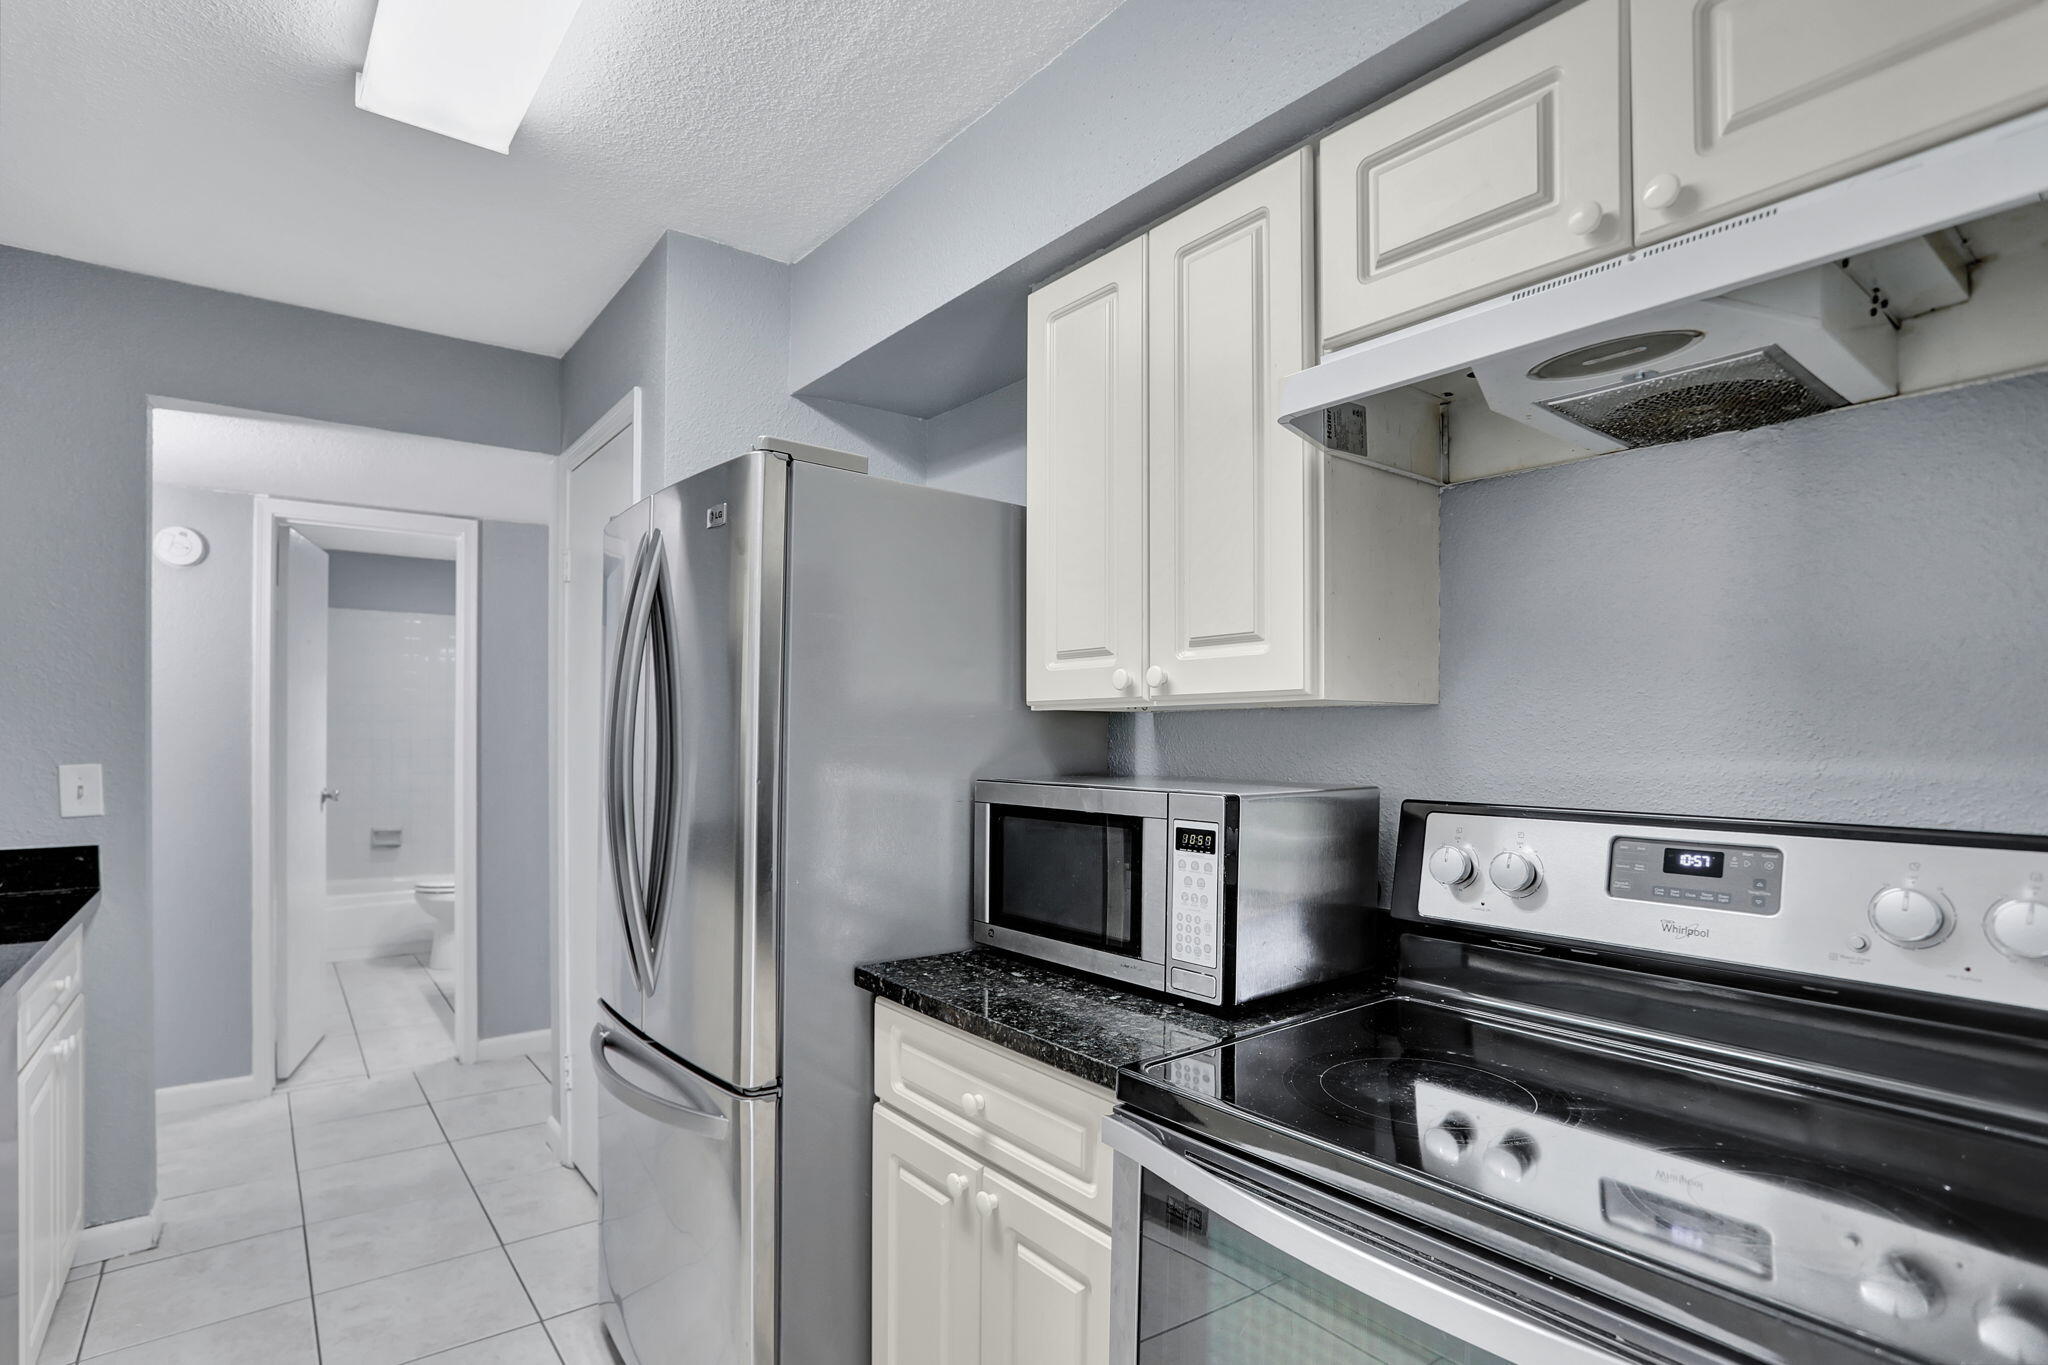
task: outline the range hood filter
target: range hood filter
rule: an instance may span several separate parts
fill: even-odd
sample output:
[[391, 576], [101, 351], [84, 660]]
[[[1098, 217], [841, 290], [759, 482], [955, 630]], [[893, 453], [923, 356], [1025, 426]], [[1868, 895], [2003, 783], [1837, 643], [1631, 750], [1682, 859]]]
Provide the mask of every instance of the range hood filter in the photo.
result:
[[1775, 344], [1755, 350], [1542, 403], [1542, 407], [1612, 441], [1634, 448], [1687, 440], [1715, 433], [1750, 430], [1845, 406], [1848, 401], [1813, 376]]

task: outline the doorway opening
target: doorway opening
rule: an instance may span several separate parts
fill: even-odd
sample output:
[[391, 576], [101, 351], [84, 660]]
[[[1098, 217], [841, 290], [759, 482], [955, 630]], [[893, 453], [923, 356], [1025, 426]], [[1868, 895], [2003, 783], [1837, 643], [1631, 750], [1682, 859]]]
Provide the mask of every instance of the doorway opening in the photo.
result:
[[467, 519], [260, 497], [255, 500], [251, 830], [256, 1022], [253, 1065], [278, 1080], [369, 1064], [368, 1050], [380, 1049], [377, 1070], [477, 1056], [476, 912], [477, 526]]

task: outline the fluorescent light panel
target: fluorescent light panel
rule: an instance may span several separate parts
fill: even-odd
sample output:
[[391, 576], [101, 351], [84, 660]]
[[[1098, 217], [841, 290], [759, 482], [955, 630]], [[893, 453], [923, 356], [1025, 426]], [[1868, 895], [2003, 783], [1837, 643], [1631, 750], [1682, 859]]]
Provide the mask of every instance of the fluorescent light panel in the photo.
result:
[[501, 153], [507, 152], [576, 12], [580, 0], [378, 0], [364, 67], [357, 80], [356, 103], [361, 109]]

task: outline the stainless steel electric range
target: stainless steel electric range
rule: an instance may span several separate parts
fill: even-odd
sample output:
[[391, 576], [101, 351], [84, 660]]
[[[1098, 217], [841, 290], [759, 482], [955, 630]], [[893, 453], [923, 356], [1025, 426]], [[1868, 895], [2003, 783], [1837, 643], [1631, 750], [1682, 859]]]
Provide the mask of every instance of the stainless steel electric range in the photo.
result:
[[1112, 1347], [1123, 1362], [1438, 1365], [1781, 1362], [2048, 1365], [2048, 838], [1408, 802], [1402, 812], [1384, 997], [1124, 1073], [1106, 1135], [1117, 1152]]

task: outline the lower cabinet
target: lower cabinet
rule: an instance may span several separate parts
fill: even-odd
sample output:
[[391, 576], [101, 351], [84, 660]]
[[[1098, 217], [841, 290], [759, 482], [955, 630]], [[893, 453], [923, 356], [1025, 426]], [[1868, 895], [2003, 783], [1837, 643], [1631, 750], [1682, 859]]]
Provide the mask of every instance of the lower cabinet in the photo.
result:
[[[872, 1360], [875, 1365], [1108, 1365], [1110, 1232], [1075, 1203], [1094, 1205], [1093, 1190], [1058, 1178], [1056, 1168], [1026, 1161], [1004, 1170], [995, 1160], [1024, 1149], [973, 1121], [1000, 1108], [987, 1102], [1000, 1095], [1011, 1127], [1030, 1127], [1022, 1114], [1043, 1104], [1049, 1126], [1064, 1128], [1075, 1111], [1070, 1090], [1109, 1109], [1109, 1095], [920, 1017], [878, 1005], [878, 1031], [894, 1035], [898, 1049], [943, 1051], [964, 1080], [968, 1128], [949, 1140], [888, 1102], [904, 1091], [884, 1049], [879, 1047], [872, 1153]], [[1091, 1120], [1086, 1141], [1101, 1147]]]
[[67, 1280], [83, 1224], [83, 998], [73, 992], [58, 1019], [24, 1059], [17, 1079], [17, 1169], [19, 1359], [36, 1361], [58, 1299]]

